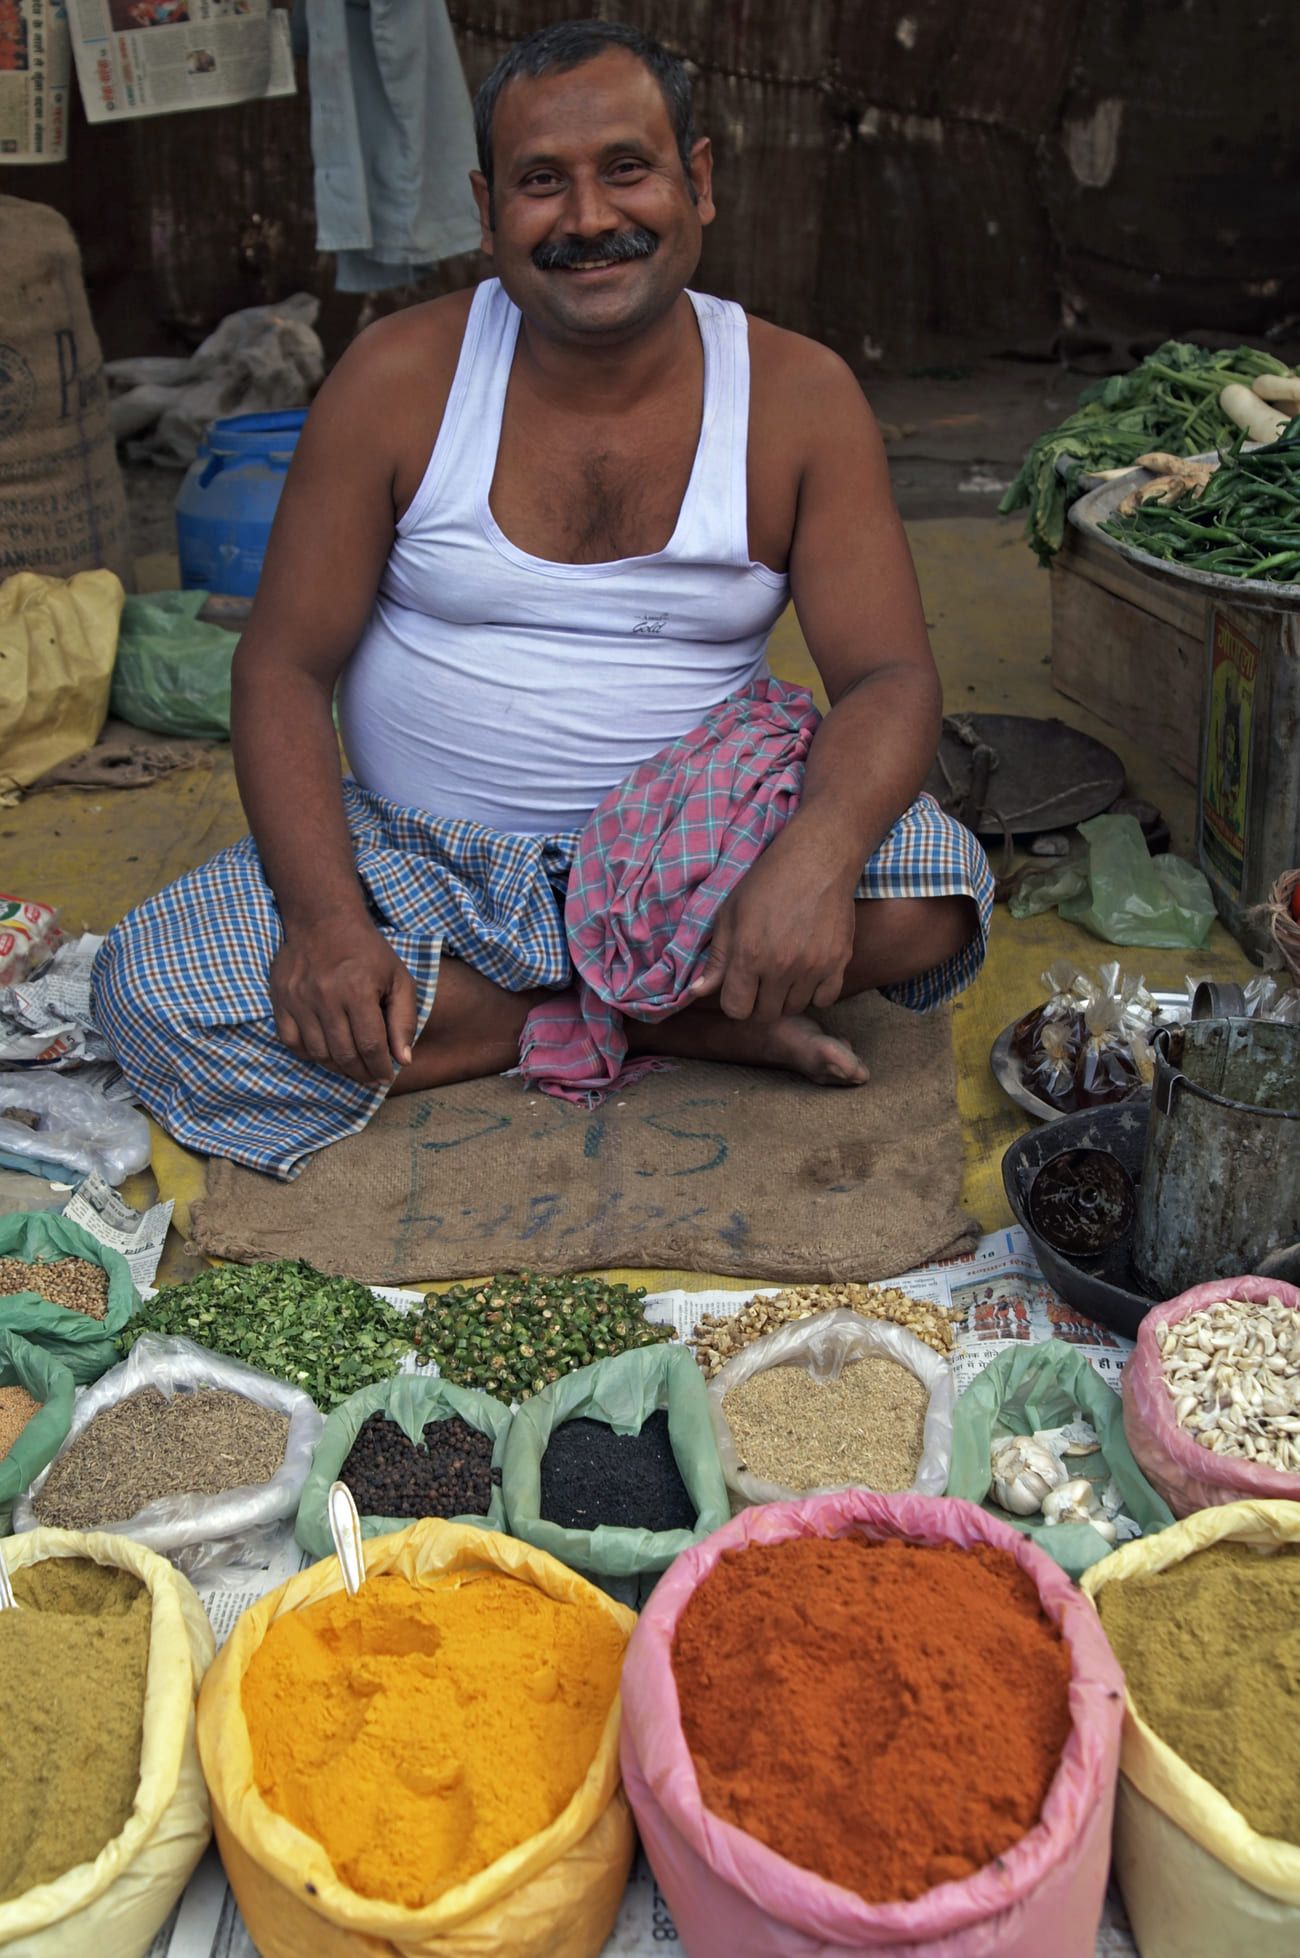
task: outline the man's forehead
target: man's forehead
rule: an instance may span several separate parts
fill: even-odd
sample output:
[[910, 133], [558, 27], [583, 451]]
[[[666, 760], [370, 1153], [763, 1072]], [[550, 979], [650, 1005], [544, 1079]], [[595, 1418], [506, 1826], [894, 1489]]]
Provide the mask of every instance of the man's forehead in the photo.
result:
[[551, 156], [567, 149], [600, 150], [619, 139], [673, 144], [673, 131], [662, 92], [654, 76], [633, 54], [614, 48], [570, 70], [549, 72], [537, 77], [515, 76], [502, 91], [493, 114], [493, 151], [498, 169], [523, 151]]

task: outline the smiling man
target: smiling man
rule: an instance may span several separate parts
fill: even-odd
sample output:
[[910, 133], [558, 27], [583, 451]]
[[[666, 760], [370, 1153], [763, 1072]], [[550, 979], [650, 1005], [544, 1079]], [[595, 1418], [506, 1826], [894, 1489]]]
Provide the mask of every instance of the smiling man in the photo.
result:
[[[630, 28], [587, 20], [546, 28], [510, 50], [478, 93], [476, 196], [494, 279], [371, 326], [339, 362], [313, 407], [286, 482], [252, 618], [236, 655], [233, 731], [238, 777], [253, 836], [134, 912], [108, 939], [96, 969], [96, 1012], [141, 1100], [185, 1143], [287, 1176], [314, 1149], [365, 1124], [388, 1093], [470, 1079], [514, 1066], [530, 1013], [570, 985], [564, 890], [591, 813], [721, 713], [739, 744], [766, 713], [786, 714], [802, 742], [794, 789], [709, 922], [706, 945], [665, 1017], [626, 1021], [630, 1053], [771, 1063], [841, 1087], [866, 1080], [860, 1059], [809, 1012], [877, 986], [917, 1009], [939, 1004], [978, 970], [992, 896], [977, 843], [919, 792], [937, 744], [941, 694], [879, 434], [853, 374], [827, 349], [688, 288], [714, 208], [710, 143], [694, 133], [690, 84], [681, 63]], [[766, 677], [765, 643], [790, 598], [833, 707], [817, 727], [806, 699]], [[351, 779], [341, 782], [331, 708], [336, 688]]]

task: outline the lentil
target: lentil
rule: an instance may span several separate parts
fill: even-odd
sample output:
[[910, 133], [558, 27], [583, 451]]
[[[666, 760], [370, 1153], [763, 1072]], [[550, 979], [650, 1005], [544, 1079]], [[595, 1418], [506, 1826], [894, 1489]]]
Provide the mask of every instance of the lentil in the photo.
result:
[[81, 1313], [95, 1320], [104, 1320], [108, 1301], [108, 1274], [103, 1268], [88, 1260], [72, 1257], [47, 1262], [27, 1261], [14, 1257], [0, 1258], [0, 1297], [33, 1291], [49, 1302]]
[[673, 1338], [672, 1327], [648, 1322], [643, 1315], [644, 1290], [589, 1277], [544, 1277], [527, 1273], [495, 1277], [480, 1286], [457, 1285], [426, 1301], [423, 1352], [437, 1362], [440, 1375], [454, 1383], [484, 1389], [503, 1401], [524, 1400], [562, 1376], [604, 1356]]
[[149, 1502], [164, 1496], [203, 1496], [267, 1482], [283, 1461], [290, 1417], [237, 1393], [212, 1389], [178, 1393], [170, 1401], [154, 1388], [147, 1388], [105, 1409], [56, 1457], [43, 1487], [32, 1503], [40, 1524], [73, 1529], [87, 1529], [133, 1517]]
[[26, 1425], [40, 1409], [41, 1403], [32, 1397], [28, 1391], [20, 1386], [0, 1387], [0, 1462], [10, 1452]]
[[684, 1483], [672, 1449], [666, 1411], [656, 1410], [647, 1417], [637, 1435], [619, 1434], [605, 1423], [581, 1417], [568, 1420], [553, 1431], [542, 1459], [540, 1516], [562, 1527], [589, 1531], [601, 1526], [640, 1528], [656, 1532], [694, 1528], [698, 1513]]
[[742, 1467], [757, 1477], [800, 1491], [842, 1485], [863, 1486], [886, 1494], [911, 1487], [920, 1463], [929, 1394], [922, 1381], [893, 1359], [872, 1356], [847, 1365], [837, 1379], [820, 1382], [801, 1366], [775, 1365], [752, 1376], [722, 1397], [722, 1413], [732, 1432]]
[[952, 1317], [939, 1305], [912, 1297], [899, 1288], [850, 1283], [788, 1288], [774, 1294], [756, 1296], [736, 1314], [704, 1314], [690, 1337], [697, 1361], [709, 1379], [752, 1341], [783, 1325], [838, 1308], [848, 1309], [867, 1319], [885, 1320], [905, 1327], [942, 1356], [951, 1351], [954, 1340]]
[[14, 1572], [12, 1582], [21, 1610], [0, 1613], [0, 1905], [97, 1857], [129, 1820], [138, 1786], [152, 1605], [148, 1590], [131, 1572], [103, 1567], [83, 1559], [51, 1559]]
[[1126, 1676], [1129, 1693], [1141, 1717], [1197, 1773], [1219, 1790], [1256, 1832], [1300, 1846], [1300, 1723], [1294, 1718], [1296, 1627], [1300, 1620], [1300, 1550], [1288, 1547], [1264, 1556], [1245, 1543], [1221, 1542], [1153, 1575], [1114, 1580], [1099, 1589], [1096, 1600], [1102, 1622]]
[[1272, 1296], [1265, 1305], [1228, 1299], [1186, 1314], [1179, 1322], [1160, 1326], [1157, 1336], [1165, 1384], [1173, 1403], [1175, 1421], [1195, 1442], [1213, 1452], [1260, 1462], [1286, 1473], [1300, 1473], [1300, 1313]]
[[377, 1411], [363, 1423], [338, 1476], [349, 1487], [361, 1514], [390, 1517], [445, 1517], [487, 1514], [494, 1485], [500, 1483], [500, 1470], [492, 1468], [493, 1437], [473, 1428], [459, 1416], [431, 1420], [423, 1426], [421, 1443], [413, 1443], [398, 1424]]

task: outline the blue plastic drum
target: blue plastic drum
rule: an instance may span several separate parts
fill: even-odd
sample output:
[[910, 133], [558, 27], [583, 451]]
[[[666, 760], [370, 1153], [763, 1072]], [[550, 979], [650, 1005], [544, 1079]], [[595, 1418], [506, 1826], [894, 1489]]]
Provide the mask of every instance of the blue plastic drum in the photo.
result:
[[176, 522], [182, 586], [250, 597], [256, 591], [273, 520], [292, 455], [306, 417], [306, 408], [237, 416], [212, 423], [185, 478], [176, 501]]

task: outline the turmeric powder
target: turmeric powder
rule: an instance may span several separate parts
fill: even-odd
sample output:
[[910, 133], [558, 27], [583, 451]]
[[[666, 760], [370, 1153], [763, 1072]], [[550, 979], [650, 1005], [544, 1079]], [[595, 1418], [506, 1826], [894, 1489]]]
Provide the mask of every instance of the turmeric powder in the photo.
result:
[[526, 1582], [498, 1572], [463, 1572], [418, 1586], [395, 1574], [372, 1577], [352, 1600], [342, 1592], [275, 1620], [245, 1673], [241, 1692], [258, 1787], [269, 1806], [322, 1845], [341, 1881], [361, 1895], [413, 1908], [426, 1906], [553, 1822], [568, 1804], [591, 1766], [618, 1684], [626, 1636], [596, 1605], [558, 1602]]

